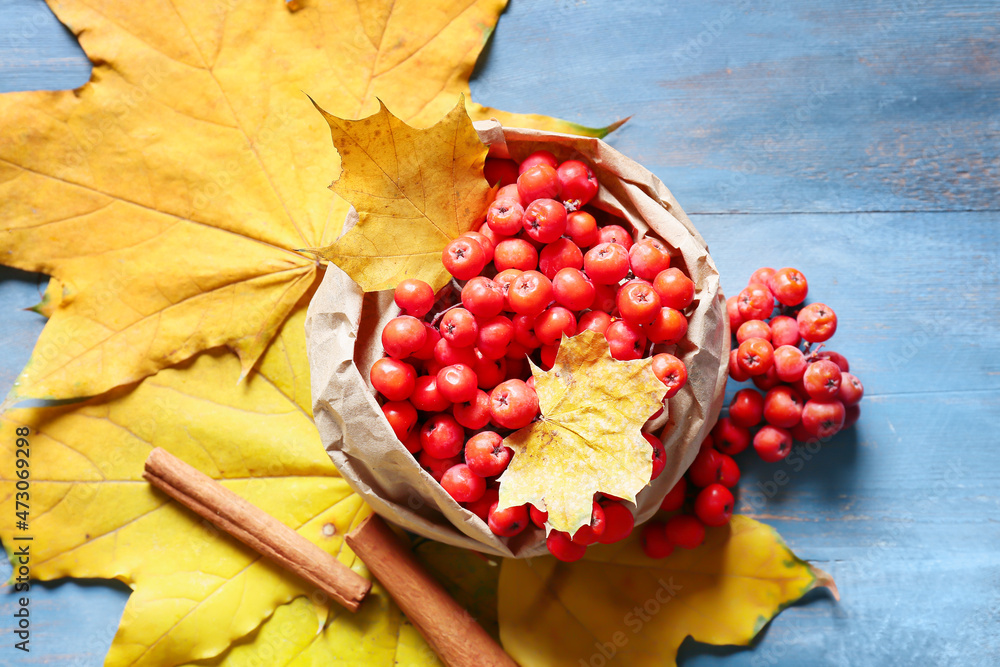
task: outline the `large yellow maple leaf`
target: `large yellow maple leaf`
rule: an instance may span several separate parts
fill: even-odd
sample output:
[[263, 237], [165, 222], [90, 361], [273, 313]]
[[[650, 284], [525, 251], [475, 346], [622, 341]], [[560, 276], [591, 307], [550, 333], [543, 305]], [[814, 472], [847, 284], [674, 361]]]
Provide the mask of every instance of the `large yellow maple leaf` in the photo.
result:
[[[21, 544], [15, 537], [31, 535], [31, 577], [45, 580], [69, 576], [119, 579], [134, 588], [106, 661], [116, 665], [170, 665], [217, 656], [235, 640], [253, 631], [279, 605], [301, 595], [316, 595], [311, 587], [220, 532], [142, 480], [143, 461], [154, 446], [162, 447], [187, 461], [362, 572], [363, 566], [343, 544], [342, 537], [368, 513], [368, 508], [339, 475], [323, 449], [311, 418], [311, 400], [303, 335], [305, 304], [301, 302], [261, 360], [259, 372], [240, 385], [230, 381], [239, 368], [238, 360], [227, 352], [203, 353], [181, 368], [167, 369], [134, 388], [118, 388], [102, 396], [70, 406], [10, 410], [3, 418], [0, 450], [4, 461], [14, 461], [15, 429], [29, 429], [30, 494], [20, 497], [13, 464], [0, 471], [0, 511], [13, 518], [17, 500], [29, 505], [27, 533], [6, 521], [0, 524], [0, 538], [11, 553]], [[370, 610], [364, 617], [374, 634], [392, 620]], [[314, 635], [317, 627], [315, 612], [310, 625]]]
[[[293, 14], [278, 0], [205, 3], [176, 0], [132, 3], [109, 0], [50, 0], [54, 12], [77, 36], [94, 65], [91, 81], [76, 91], [0, 94], [0, 263], [55, 276], [61, 291], [34, 353], [9, 399], [86, 397], [135, 381], [213, 347], [226, 346], [240, 355], [240, 374], [247, 375], [291, 310], [315, 279], [318, 264], [294, 249], [328, 246], [338, 235], [348, 206], [326, 189], [338, 164], [322, 117], [313, 110], [306, 93], [337, 117], [356, 118], [375, 112], [380, 98], [405, 122], [424, 127], [443, 117], [467, 89], [474, 62], [505, 4], [504, 0], [339, 0], [309, 4]], [[587, 129], [538, 116], [516, 116], [469, 104], [473, 117], [496, 117], [507, 124], [579, 132]]]
[[836, 598], [836, 586], [828, 574], [795, 556], [773, 528], [737, 514], [726, 527], [709, 529], [705, 543], [695, 550], [676, 549], [668, 558], [653, 561], [642, 553], [638, 532], [616, 545], [590, 547], [584, 560], [563, 564], [551, 558], [503, 561], [499, 587], [499, 623], [505, 649], [524, 667], [576, 667], [581, 664], [619, 664], [637, 667], [675, 665], [676, 651], [686, 637], [716, 645], [747, 645], [773, 616], [815, 587], [829, 587]]
[[652, 470], [652, 448], [641, 434], [641, 428], [662, 403], [665, 388], [652, 371], [651, 358], [619, 362], [612, 358], [604, 335], [586, 330], [571, 338], [563, 337], [551, 371], [543, 371], [531, 364], [541, 415], [539, 420], [507, 437], [503, 442], [515, 451], [510, 463], [500, 479], [499, 506], [503, 508], [530, 503], [548, 512], [548, 525], [573, 535], [580, 526], [590, 523], [594, 494], [602, 492], [634, 502], [636, 494], [649, 483]]

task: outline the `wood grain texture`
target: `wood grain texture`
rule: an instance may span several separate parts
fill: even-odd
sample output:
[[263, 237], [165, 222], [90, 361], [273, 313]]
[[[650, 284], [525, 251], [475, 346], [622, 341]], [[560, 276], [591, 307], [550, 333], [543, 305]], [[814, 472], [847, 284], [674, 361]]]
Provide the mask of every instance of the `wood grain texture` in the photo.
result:
[[0, 0], [0, 92], [27, 90], [51, 90], [72, 89], [84, 84], [89, 79], [91, 67], [82, 50], [68, 30], [60, 24], [43, 0]]
[[929, 2], [925, 0], [751, 2], [747, 0], [662, 2], [590, 0], [563, 0], [553, 3], [514, 0], [498, 26], [489, 58], [471, 89], [474, 98], [511, 111], [536, 111], [596, 125], [632, 115], [611, 143], [664, 178], [689, 213], [793, 211], [996, 210], [1000, 183], [1000, 162], [994, 149], [1000, 135], [998, 116], [1000, 6], [988, 0]]
[[[742, 454], [741, 510], [775, 525], [795, 551], [835, 576], [843, 598], [838, 604], [819, 593], [780, 614], [750, 649], [708, 647], [689, 640], [682, 649], [680, 665], [794, 666], [995, 665], [1000, 661], [1000, 312], [1000, 61], [998, 5], [986, 0], [838, 2], [807, 0], [778, 3], [612, 0], [511, 0], [471, 88], [476, 101], [512, 111], [548, 113], [596, 126], [633, 113], [633, 119], [609, 139], [614, 146], [652, 169], [676, 194], [712, 248], [727, 293], [735, 292], [758, 266], [798, 266], [810, 280], [811, 296], [836, 308], [841, 328], [829, 346], [847, 355], [867, 388], [860, 423], [815, 451], [798, 451], [784, 463], [768, 465]], [[100, 665], [126, 601], [124, 586], [62, 584], [32, 587], [34, 641], [29, 656], [0, 643], [0, 663]], [[90, 69], [75, 43], [50, 15], [30, 40], [17, 39], [17, 27], [48, 11], [41, 2], [0, 2], [0, 90], [64, 88], [85, 82]], [[38, 278], [4, 271], [0, 276], [0, 379], [6, 392], [36, 339], [42, 318], [19, 310], [39, 301]], [[9, 638], [11, 595], [0, 596], [0, 634]]]

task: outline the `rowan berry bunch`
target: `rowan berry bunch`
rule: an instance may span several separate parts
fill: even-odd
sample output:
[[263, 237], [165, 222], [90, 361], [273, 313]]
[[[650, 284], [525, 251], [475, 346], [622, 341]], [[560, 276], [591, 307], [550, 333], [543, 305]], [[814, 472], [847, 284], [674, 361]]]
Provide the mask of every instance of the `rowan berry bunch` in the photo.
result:
[[[737, 392], [730, 404], [728, 417], [721, 419], [714, 432], [717, 448], [729, 454], [737, 453], [751, 444], [764, 461], [775, 462], [785, 458], [791, 450], [793, 440], [828, 439], [858, 419], [864, 389], [859, 379], [851, 373], [848, 361], [842, 354], [822, 348], [837, 330], [837, 317], [833, 309], [822, 303], [803, 305], [809, 288], [805, 276], [795, 268], [762, 268], [754, 272], [747, 287], [726, 303], [731, 324], [738, 346], [730, 355], [729, 377], [738, 382], [752, 381], [757, 389], [745, 388]], [[751, 430], [762, 424], [760, 428], [751, 436]]]
[[[652, 356], [654, 373], [665, 385], [665, 399], [675, 395], [687, 382], [687, 369], [679, 358], [662, 350], [684, 338], [688, 327], [686, 312], [694, 300], [695, 284], [681, 269], [671, 266], [670, 248], [652, 236], [636, 240], [621, 220], [587, 206], [600, 187], [590, 167], [576, 159], [559, 162], [550, 151], [536, 151], [519, 164], [511, 160], [487, 159], [484, 170], [488, 182], [501, 184], [480, 228], [451, 241], [441, 254], [444, 265], [455, 280], [438, 295], [422, 280], [405, 280], [395, 289], [395, 301], [404, 313], [388, 322], [381, 333], [386, 356], [373, 365], [369, 379], [381, 397], [382, 409], [393, 430], [417, 461], [453, 498], [484, 521], [497, 536], [513, 537], [532, 525], [544, 528], [548, 513], [530, 504], [498, 511], [499, 476], [507, 467], [513, 452], [503, 444], [504, 436], [531, 423], [540, 413], [528, 359], [547, 371], [553, 365], [562, 335], [572, 336], [586, 329], [605, 334], [613, 359], [628, 360]], [[597, 494], [590, 523], [571, 535], [551, 529], [547, 538], [548, 550], [567, 562], [581, 558], [588, 544], [616, 542], [632, 533], [634, 513], [622, 500]], [[644, 433], [653, 450], [652, 480], [662, 472], [666, 461], [662, 441]]]
[[829, 438], [858, 419], [864, 389], [859, 379], [849, 372], [848, 360], [838, 352], [822, 349], [838, 328], [835, 311], [821, 302], [803, 305], [809, 288], [804, 274], [793, 268], [762, 268], [753, 273], [747, 287], [727, 301], [728, 318], [737, 343], [730, 356], [729, 377], [737, 382], [752, 381], [755, 387], [738, 390], [729, 404], [728, 415], [720, 419], [685, 475], [666, 496], [660, 509], [676, 513], [667, 520], [650, 522], [643, 527], [642, 542], [646, 554], [657, 559], [669, 555], [675, 547], [692, 548], [702, 544], [706, 526], [719, 526], [729, 522], [734, 506], [733, 492], [740, 478], [740, 470], [733, 457], [751, 446], [766, 462], [778, 462], [790, 454], [794, 442]]

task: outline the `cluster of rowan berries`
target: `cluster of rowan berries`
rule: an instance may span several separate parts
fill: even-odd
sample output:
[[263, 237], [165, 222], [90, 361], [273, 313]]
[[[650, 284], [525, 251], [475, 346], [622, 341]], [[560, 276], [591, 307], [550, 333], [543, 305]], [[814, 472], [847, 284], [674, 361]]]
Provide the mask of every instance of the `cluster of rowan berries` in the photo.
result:
[[831, 308], [822, 302], [803, 305], [809, 289], [805, 276], [795, 268], [764, 268], [755, 271], [743, 291], [727, 300], [728, 318], [738, 346], [730, 354], [729, 377], [736, 382], [752, 381], [756, 388], [738, 389], [729, 404], [728, 415], [720, 419], [687, 472], [663, 500], [661, 510], [674, 513], [670, 518], [648, 522], [643, 528], [642, 543], [646, 554], [656, 558], [666, 557], [677, 546], [693, 548], [703, 543], [706, 527], [727, 524], [734, 509], [734, 492], [741, 474], [734, 457], [751, 446], [764, 461], [778, 462], [790, 454], [794, 441], [807, 442], [814, 439], [826, 439], [858, 420], [864, 389], [859, 379], [849, 372], [849, 363], [842, 354], [822, 348], [837, 330], [837, 316]]
[[[503, 444], [504, 436], [531, 423], [540, 413], [528, 359], [546, 371], [552, 367], [563, 334], [570, 337], [586, 329], [605, 335], [613, 359], [636, 359], [652, 355], [654, 373], [664, 383], [664, 399], [674, 396], [687, 381], [687, 369], [680, 359], [659, 349], [679, 342], [688, 330], [687, 310], [695, 298], [695, 284], [681, 269], [671, 266], [670, 248], [651, 236], [639, 240], [607, 214], [586, 206], [598, 194], [599, 184], [589, 166], [579, 160], [560, 161], [543, 149], [518, 162], [487, 158], [484, 173], [489, 182], [500, 185], [480, 227], [448, 243], [441, 260], [455, 281], [437, 296], [426, 282], [408, 278], [395, 289], [395, 301], [404, 313], [388, 322], [381, 333], [385, 357], [373, 364], [369, 379], [382, 398], [382, 412], [403, 444], [454, 499], [483, 520], [495, 534], [511, 538], [533, 524], [543, 528], [548, 517], [545, 509], [527, 505], [498, 510], [499, 476], [508, 465], [513, 452]], [[594, 501], [591, 522], [572, 535], [551, 529], [546, 546], [556, 557], [569, 561], [581, 558], [588, 544], [621, 540], [634, 528], [633, 510], [622, 500], [600, 495]], [[665, 451], [659, 438], [644, 434], [652, 449], [652, 479], [665, 468]]]

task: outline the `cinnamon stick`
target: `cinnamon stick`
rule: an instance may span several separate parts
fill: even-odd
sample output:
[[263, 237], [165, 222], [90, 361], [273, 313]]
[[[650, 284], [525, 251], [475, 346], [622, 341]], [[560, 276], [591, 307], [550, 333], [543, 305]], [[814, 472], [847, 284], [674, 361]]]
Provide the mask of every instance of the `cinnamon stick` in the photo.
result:
[[319, 588], [353, 613], [370, 590], [371, 582], [355, 572], [275, 518], [256, 507], [206, 475], [160, 448], [155, 448], [146, 459], [143, 478], [225, 532]]
[[346, 536], [347, 544], [389, 592], [399, 607], [424, 637], [447, 667], [517, 667], [515, 663], [492, 638], [441, 586], [415, 559], [379, 515], [372, 514]]

